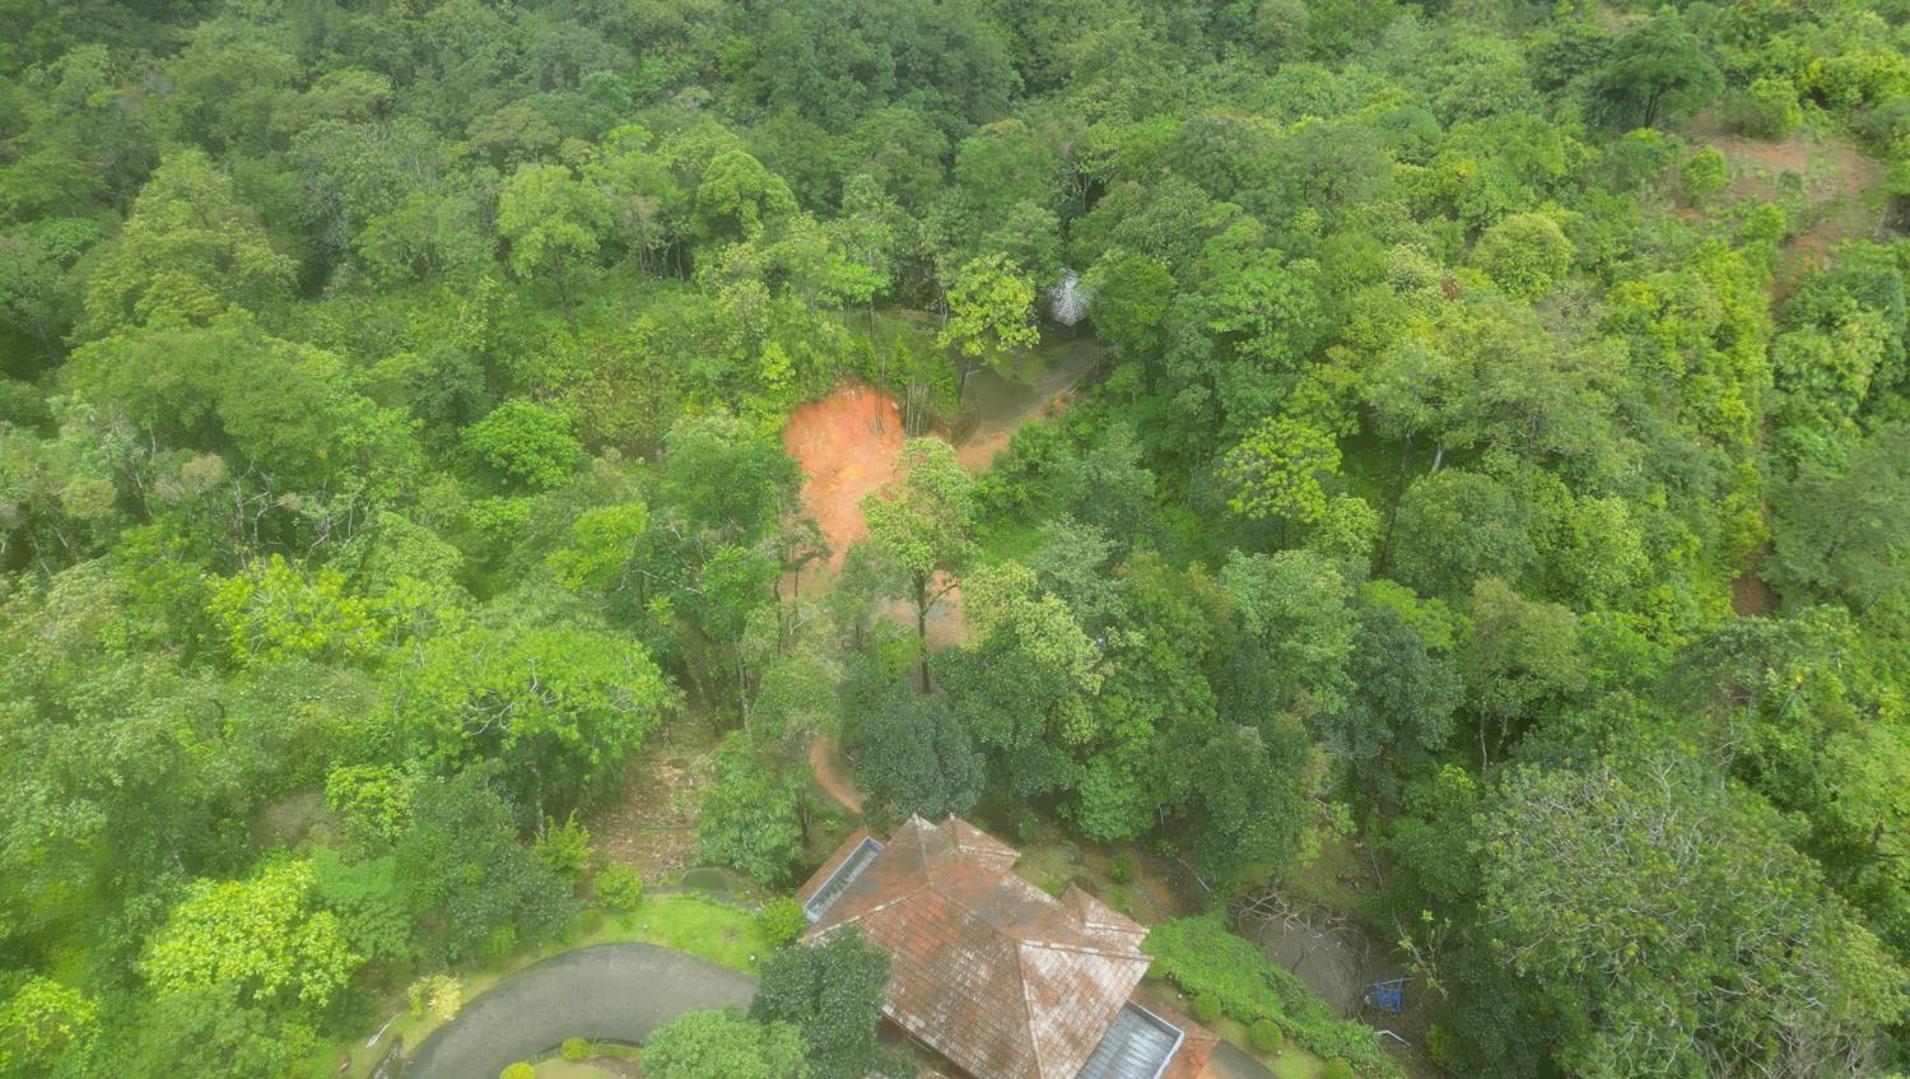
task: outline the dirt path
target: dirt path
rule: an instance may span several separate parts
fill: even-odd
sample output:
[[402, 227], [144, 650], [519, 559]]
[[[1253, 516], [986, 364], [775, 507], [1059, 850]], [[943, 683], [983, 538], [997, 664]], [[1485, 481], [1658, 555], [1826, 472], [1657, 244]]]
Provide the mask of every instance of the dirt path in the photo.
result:
[[1777, 597], [1773, 591], [1761, 578], [1761, 568], [1772, 551], [1768, 542], [1753, 554], [1742, 573], [1731, 581], [1731, 605], [1734, 613], [1742, 618], [1768, 614], [1778, 607]]
[[570, 1036], [640, 1044], [657, 1027], [687, 1010], [732, 1005], [745, 1008], [757, 991], [754, 978], [683, 952], [642, 943], [611, 943], [577, 949], [547, 959], [511, 977], [467, 1004], [451, 1022], [437, 1029], [419, 1046], [407, 1075], [415, 1079], [480, 1079], [498, 1074], [505, 1066], [551, 1049]]
[[832, 736], [823, 735], [816, 738], [809, 745], [808, 756], [811, 772], [817, 783], [837, 802], [851, 812], [860, 813], [863, 807], [863, 797], [854, 781], [852, 766], [843, 754], [839, 741]]
[[974, 473], [990, 468], [996, 454], [1006, 447], [1016, 431], [1029, 421], [1058, 412], [1064, 407], [1077, 383], [1095, 366], [1101, 355], [1101, 347], [1088, 339], [1071, 340], [1036, 357], [1043, 366], [1030, 370], [1011, 369], [1005, 374], [986, 368], [970, 377], [967, 406], [976, 421], [957, 447], [957, 459]]
[[701, 793], [700, 784], [715, 744], [707, 716], [690, 715], [657, 733], [640, 751], [627, 770], [622, 797], [591, 815], [587, 821], [594, 848], [611, 860], [636, 867], [647, 882], [673, 879], [695, 864], [696, 824]]

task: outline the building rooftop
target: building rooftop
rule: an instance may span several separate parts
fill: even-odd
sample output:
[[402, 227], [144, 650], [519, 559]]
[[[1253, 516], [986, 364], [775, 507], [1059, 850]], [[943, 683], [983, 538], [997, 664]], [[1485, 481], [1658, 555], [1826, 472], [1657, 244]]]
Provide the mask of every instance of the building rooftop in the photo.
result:
[[863, 831], [851, 836], [798, 894], [812, 923], [805, 939], [813, 941], [851, 924], [893, 957], [884, 1015], [903, 1030], [972, 1076], [993, 1079], [1155, 1079], [1183, 1043], [1182, 1029], [1128, 1000], [1151, 962], [1139, 948], [1145, 929], [1076, 887], [1055, 898], [1011, 872], [1019, 852], [957, 818], [937, 825], [912, 817], [884, 845]]

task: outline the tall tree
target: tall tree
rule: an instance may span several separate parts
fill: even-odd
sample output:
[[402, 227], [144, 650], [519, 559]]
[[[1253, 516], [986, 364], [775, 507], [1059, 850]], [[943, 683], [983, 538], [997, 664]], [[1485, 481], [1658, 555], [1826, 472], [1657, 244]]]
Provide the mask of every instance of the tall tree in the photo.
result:
[[1722, 77], [1703, 45], [1676, 10], [1665, 10], [1630, 31], [1616, 42], [1611, 59], [1596, 77], [1594, 92], [1598, 106], [1610, 120], [1621, 124], [1651, 127], [1664, 117], [1684, 116], [1709, 103], [1722, 87]]
[[876, 1035], [888, 980], [889, 956], [883, 949], [867, 942], [853, 926], [836, 930], [814, 946], [781, 948], [763, 964], [758, 991], [749, 1013], [760, 1022], [787, 1023], [799, 1029], [807, 1046], [808, 1073], [816, 1079], [860, 1079], [871, 1074], [906, 1076], [914, 1071], [884, 1053]]
[[1672, 759], [1634, 763], [1600, 762], [1583, 771], [1515, 770], [1484, 823], [1484, 916], [1506, 961], [1524, 978], [1539, 979], [1560, 1005], [1557, 1062], [1571, 1073], [1594, 1075], [1688, 1072], [1707, 1074], [1864, 1074], [1877, 1066], [1881, 1031], [1905, 1012], [1904, 974], [1839, 900], [1823, 896], [1816, 868], [1784, 842], [1776, 814], [1740, 799]]
[[920, 678], [922, 693], [931, 689], [926, 623], [932, 608], [960, 583], [954, 577], [966, 567], [974, 552], [974, 481], [956, 459], [951, 445], [937, 438], [914, 438], [906, 442], [897, 459], [898, 480], [864, 499], [862, 506], [871, 542], [907, 575], [921, 649]]
[[1005, 364], [1015, 353], [1040, 341], [1033, 310], [1035, 292], [1033, 283], [1002, 255], [993, 255], [963, 263], [946, 285], [945, 298], [947, 316], [937, 341], [943, 348], [955, 348], [958, 358], [957, 399], [963, 398], [975, 358], [990, 367]]

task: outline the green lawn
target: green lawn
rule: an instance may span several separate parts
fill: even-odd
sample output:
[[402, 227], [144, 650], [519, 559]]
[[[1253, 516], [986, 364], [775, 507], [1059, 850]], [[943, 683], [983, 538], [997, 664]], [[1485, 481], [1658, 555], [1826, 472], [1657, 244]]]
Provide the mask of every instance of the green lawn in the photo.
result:
[[740, 971], [754, 973], [757, 960], [772, 950], [769, 942], [761, 935], [754, 913], [692, 893], [645, 896], [635, 912], [606, 918], [601, 928], [580, 938], [571, 947], [618, 941], [638, 941], [656, 944], [699, 955]]

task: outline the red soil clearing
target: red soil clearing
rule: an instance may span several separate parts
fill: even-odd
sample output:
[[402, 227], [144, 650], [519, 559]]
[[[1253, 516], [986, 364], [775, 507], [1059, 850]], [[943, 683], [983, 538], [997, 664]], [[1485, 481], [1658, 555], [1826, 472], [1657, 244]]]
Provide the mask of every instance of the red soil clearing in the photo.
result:
[[807, 511], [817, 523], [831, 551], [829, 565], [836, 568], [850, 545], [867, 532], [860, 508], [863, 497], [895, 479], [895, 461], [906, 437], [899, 409], [892, 397], [866, 384], [847, 380], [825, 397], [794, 408], [783, 431], [784, 444], [805, 475], [802, 497]]

